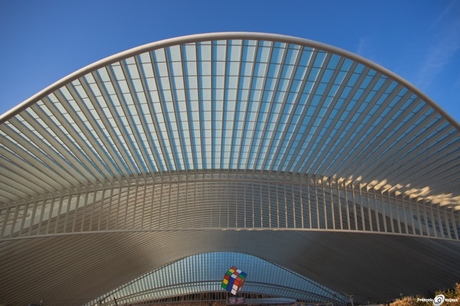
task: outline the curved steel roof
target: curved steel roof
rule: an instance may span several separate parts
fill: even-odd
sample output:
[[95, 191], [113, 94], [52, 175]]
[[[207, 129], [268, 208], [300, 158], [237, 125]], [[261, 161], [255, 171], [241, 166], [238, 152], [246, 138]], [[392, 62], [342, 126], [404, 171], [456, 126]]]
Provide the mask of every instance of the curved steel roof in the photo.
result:
[[[32, 195], [134, 177], [144, 178], [147, 173], [160, 173], [201, 169], [244, 169], [316, 174], [359, 181], [369, 185], [396, 189], [409, 194], [430, 195], [446, 201], [458, 200], [460, 183], [455, 167], [431, 165], [441, 158], [445, 163], [456, 160], [452, 150], [458, 149], [460, 127], [430, 100], [407, 83], [377, 65], [341, 50], [310, 41], [277, 35], [244, 33], [222, 33], [184, 37], [151, 44], [122, 53], [89, 66], [62, 80], [1, 117], [4, 149], [11, 175], [24, 176], [14, 166], [37, 161], [37, 172], [28, 173], [35, 183], [23, 182], [16, 176], [3, 178], [2, 202], [8, 203]], [[422, 172], [418, 167], [425, 167], [431, 171]]]
[[241, 253], [231, 252], [214, 252], [190, 256], [166, 265], [111, 291], [89, 303], [91, 306], [101, 300], [115, 304], [115, 299], [118, 304], [133, 303], [143, 300], [158, 300], [165, 296], [184, 295], [201, 291], [204, 286], [207, 292], [215, 292], [222, 291], [221, 285], [223, 278], [222, 270], [227, 272], [229, 263], [243, 269], [248, 275], [244, 285], [240, 292], [249, 293], [253, 292], [275, 296], [279, 296], [317, 303], [329, 303], [333, 301], [339, 305], [345, 305], [348, 298], [300, 275], [281, 267], [256, 257]]
[[[399, 296], [398, 286], [410, 293], [454, 281], [459, 268], [460, 202], [460, 126], [425, 95], [404, 80], [374, 63], [345, 51], [312, 41], [280, 35], [253, 33], [214, 33], [175, 38], [146, 45], [115, 55], [84, 68], [52, 85], [1, 117], [0, 178], [0, 246], [13, 268], [1, 267], [0, 285], [9, 286], [10, 292], [0, 294], [0, 302], [28, 302], [45, 294], [53, 304], [73, 296], [72, 301], [88, 302], [131, 280], [168, 263], [197, 253], [213, 251], [239, 251], [235, 238], [242, 239], [248, 254], [267, 259], [335, 290], [353, 292], [368, 302]], [[411, 276], [421, 275], [426, 267], [439, 268], [439, 274], [431, 280], [415, 277], [375, 290], [391, 280], [394, 270], [381, 270], [382, 280], [368, 280], [357, 262], [345, 264], [344, 259], [355, 258], [367, 269], [375, 268], [375, 258], [391, 254], [397, 244], [400, 262], [395, 268], [412, 271]], [[20, 282], [30, 273], [38, 277], [40, 269], [52, 269], [51, 278], [69, 280], [69, 273], [83, 289], [50, 289], [51, 283]], [[444, 256], [429, 260], [423, 254], [414, 260], [403, 242], [435, 252], [438, 247], [444, 250]], [[38, 262], [32, 261], [27, 251], [36, 246], [50, 256]], [[360, 246], [377, 240], [388, 249]], [[332, 267], [340, 274], [353, 276], [353, 283], [333, 274]], [[98, 250], [94, 258], [86, 255], [89, 245]], [[133, 246], [142, 258], [130, 254], [125, 244]], [[114, 270], [107, 265], [106, 256], [114, 258]], [[286, 239], [296, 240], [296, 245], [284, 245]], [[283, 246], [287, 249], [281, 253], [271, 248]], [[350, 242], [344, 245], [336, 237], [344, 237]], [[156, 254], [155, 260], [145, 254], [147, 250]], [[131, 271], [120, 276], [116, 269]], [[32, 288], [27, 295], [22, 295], [25, 287]], [[55, 267], [66, 267], [64, 275]], [[337, 246], [329, 250], [327, 241]], [[330, 265], [326, 268], [317, 255]], [[227, 246], [221, 239], [234, 242]], [[60, 250], [57, 258], [51, 250]], [[82, 268], [88, 275], [79, 275]], [[106, 284], [94, 287], [105, 279]]]

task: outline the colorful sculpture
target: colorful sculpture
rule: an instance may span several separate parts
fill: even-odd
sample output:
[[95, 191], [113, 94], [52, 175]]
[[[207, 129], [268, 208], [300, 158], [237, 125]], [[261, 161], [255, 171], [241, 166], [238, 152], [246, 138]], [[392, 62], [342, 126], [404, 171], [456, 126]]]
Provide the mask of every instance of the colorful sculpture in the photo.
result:
[[222, 288], [234, 295], [236, 295], [241, 288], [243, 287], [245, 279], [247, 275], [246, 273], [234, 266], [232, 266], [225, 274], [222, 283]]

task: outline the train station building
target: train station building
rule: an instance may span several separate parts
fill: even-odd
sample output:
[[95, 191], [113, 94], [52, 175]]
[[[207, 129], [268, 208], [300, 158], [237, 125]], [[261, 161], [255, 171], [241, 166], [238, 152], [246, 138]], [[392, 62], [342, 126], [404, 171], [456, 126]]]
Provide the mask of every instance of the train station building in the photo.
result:
[[229, 267], [236, 266], [248, 274], [239, 295], [260, 302], [333, 304], [359, 303], [363, 304], [388, 302], [402, 294], [433, 298], [435, 290], [453, 287], [460, 274], [460, 125], [417, 88], [388, 70], [355, 54], [321, 43], [284, 35], [233, 32], [191, 35], [151, 43], [108, 57], [73, 73], [40, 92], [0, 117], [0, 305], [25, 305], [42, 301], [44, 305], [145, 305], [200, 300], [204, 295], [213, 302], [223, 298], [222, 279]]

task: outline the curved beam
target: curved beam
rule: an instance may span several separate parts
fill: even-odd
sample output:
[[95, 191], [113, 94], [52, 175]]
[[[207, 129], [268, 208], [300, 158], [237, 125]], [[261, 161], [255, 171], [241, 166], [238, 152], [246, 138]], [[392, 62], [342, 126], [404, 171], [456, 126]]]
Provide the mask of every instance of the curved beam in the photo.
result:
[[211, 33], [190, 35], [172, 38], [154, 42], [130, 49], [108, 57], [80, 69], [54, 83], [28, 99], [16, 107], [0, 116], [0, 124], [27, 108], [50, 93], [70, 82], [90, 72], [115, 62], [144, 52], [166, 47], [194, 42], [213, 40], [242, 39], [246, 39], [263, 40], [290, 43], [312, 47], [331, 52], [352, 59], [386, 75], [402, 84], [406, 87], [410, 89], [433, 107], [440, 114], [460, 131], [460, 124], [448, 114], [436, 103], [416, 87], [409, 82], [398, 75], [383, 67], [369, 60], [354, 53], [326, 44], [311, 40], [290, 36], [278, 34], [247, 32], [220, 32], [216, 33]]

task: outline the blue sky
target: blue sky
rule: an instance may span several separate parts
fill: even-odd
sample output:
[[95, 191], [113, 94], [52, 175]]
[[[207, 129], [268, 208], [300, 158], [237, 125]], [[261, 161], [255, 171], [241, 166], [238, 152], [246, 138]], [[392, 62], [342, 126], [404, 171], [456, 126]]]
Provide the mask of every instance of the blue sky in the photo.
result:
[[147, 43], [173, 37], [198, 33], [228, 31], [247, 31], [276, 33], [300, 37], [326, 43], [358, 54], [369, 59], [398, 74], [423, 91], [458, 122], [460, 122], [460, 0], [392, 0], [378, 1], [364, 0], [280, 1], [263, 0], [201, 1], [159, 1], [81, 0], [77, 1], [51, 0], [32, 1], [0, 0], [0, 115], [41, 90], [69, 74], [89, 64], [113, 54]]

